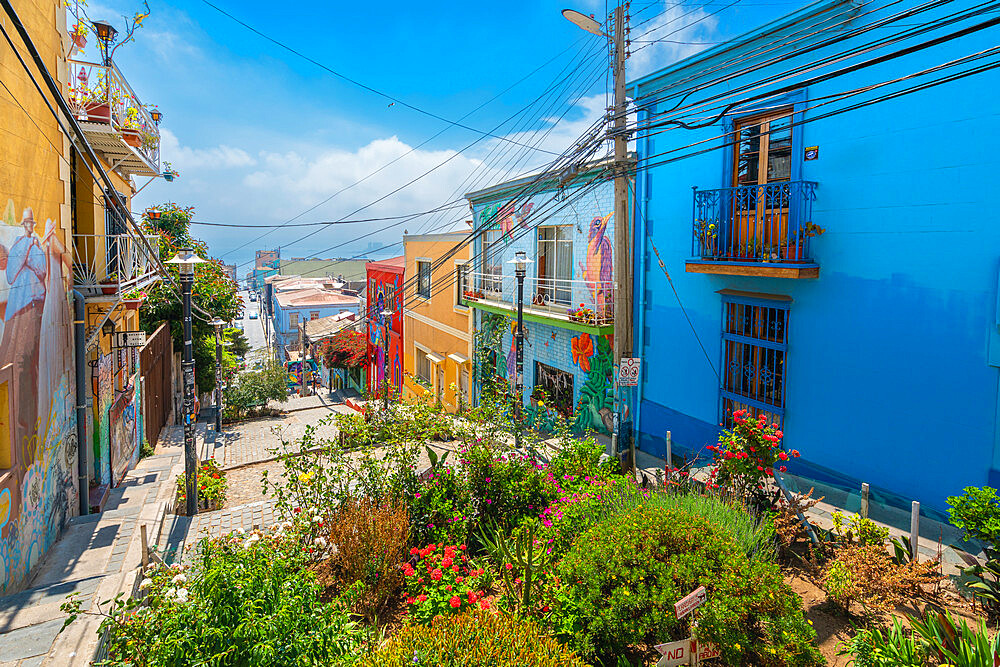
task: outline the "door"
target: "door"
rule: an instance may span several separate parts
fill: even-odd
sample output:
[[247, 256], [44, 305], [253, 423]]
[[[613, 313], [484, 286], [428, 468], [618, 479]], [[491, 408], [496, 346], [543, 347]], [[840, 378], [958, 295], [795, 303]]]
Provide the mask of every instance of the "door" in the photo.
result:
[[792, 158], [792, 125], [791, 108], [785, 108], [775, 112], [738, 121], [735, 127], [735, 143], [733, 176], [732, 221], [725, 240], [728, 256], [738, 259], [754, 259], [777, 260], [786, 244], [789, 186]]

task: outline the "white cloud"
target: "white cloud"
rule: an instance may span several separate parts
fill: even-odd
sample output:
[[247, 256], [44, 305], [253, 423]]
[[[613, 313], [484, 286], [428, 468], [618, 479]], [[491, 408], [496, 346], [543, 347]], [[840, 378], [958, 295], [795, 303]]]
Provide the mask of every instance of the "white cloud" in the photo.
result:
[[181, 145], [176, 136], [168, 129], [161, 127], [161, 159], [168, 161], [179, 171], [186, 169], [224, 169], [253, 166], [257, 162], [252, 156], [242, 149], [221, 145], [209, 148], [195, 149]]
[[[709, 47], [703, 42], [711, 42], [718, 39], [718, 19], [702, 8], [692, 10], [689, 6], [674, 3], [667, 0], [655, 18], [632, 33], [633, 42], [631, 56], [628, 62], [629, 79], [638, 78], [692, 55]], [[649, 15], [645, 14], [639, 18], [644, 21]]]

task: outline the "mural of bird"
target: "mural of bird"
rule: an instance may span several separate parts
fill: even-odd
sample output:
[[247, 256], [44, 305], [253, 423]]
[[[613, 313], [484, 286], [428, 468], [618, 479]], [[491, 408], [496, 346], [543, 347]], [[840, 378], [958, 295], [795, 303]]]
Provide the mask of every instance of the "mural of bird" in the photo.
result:
[[520, 207], [515, 209], [514, 202], [509, 202], [502, 207], [496, 216], [499, 221], [499, 225], [504, 235], [508, 234], [517, 226], [523, 229], [527, 228], [526, 219], [535, 205], [530, 202], [524, 203]]
[[586, 260], [586, 264], [581, 264], [581, 272], [594, 296], [595, 310], [599, 313], [603, 313], [605, 302], [610, 298], [612, 275], [612, 244], [606, 233], [608, 222], [614, 216], [613, 212], [602, 217], [597, 215], [590, 223], [588, 237], [588, 248]]

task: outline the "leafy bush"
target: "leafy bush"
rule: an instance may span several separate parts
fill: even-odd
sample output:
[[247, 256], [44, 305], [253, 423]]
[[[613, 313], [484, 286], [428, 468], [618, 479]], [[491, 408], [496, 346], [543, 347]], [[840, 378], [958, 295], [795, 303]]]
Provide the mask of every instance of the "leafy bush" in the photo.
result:
[[527, 519], [538, 517], [554, 495], [554, 491], [548, 486], [540, 464], [532, 457], [515, 452], [497, 453], [483, 446], [473, 446], [462, 453], [471, 497], [476, 501], [477, 519], [479, 526], [497, 526], [507, 529], [518, 526]]
[[995, 548], [1000, 545], [1000, 499], [996, 494], [996, 490], [990, 487], [970, 487], [965, 487], [963, 496], [952, 496], [947, 498], [951, 523], [965, 532], [965, 539], [974, 539], [982, 541]]
[[934, 582], [938, 578], [936, 562], [910, 562], [899, 565], [882, 545], [861, 545], [849, 544], [839, 549], [827, 566], [824, 575], [824, 586], [831, 598], [847, 610], [852, 602], [857, 602], [874, 612], [888, 612], [910, 595], [920, 595], [920, 585]]
[[900, 620], [894, 616], [892, 626], [884, 630], [863, 628], [858, 630], [854, 637], [841, 643], [838, 655], [852, 655], [853, 659], [849, 664], [855, 667], [923, 667], [925, 663], [925, 647], [917, 640], [907, 634]]
[[414, 562], [409, 561], [399, 565], [397, 569], [405, 579], [407, 594], [406, 599], [411, 615], [421, 623], [428, 624], [438, 615], [452, 616], [479, 604], [484, 608], [488, 606], [482, 599], [483, 593], [478, 588], [477, 578], [481, 573], [468, 558], [465, 545], [442, 545], [430, 544], [420, 549], [410, 549]]
[[472, 513], [468, 488], [465, 478], [456, 468], [448, 465], [440, 465], [431, 470], [428, 477], [410, 501], [411, 524], [414, 543], [425, 544], [445, 542], [452, 543], [462, 543], [466, 541]]
[[811, 643], [814, 633], [802, 616], [799, 601], [785, 585], [775, 564], [748, 560], [735, 543], [704, 519], [675, 509], [641, 504], [599, 523], [578, 537], [556, 570], [560, 584], [552, 592], [556, 632], [587, 659], [609, 660], [632, 647], [644, 647], [689, 636], [688, 619], [677, 620], [672, 604], [703, 584], [709, 591], [708, 602], [703, 606], [700, 635], [722, 646], [726, 662], [762, 665], [810, 665], [821, 661]]
[[858, 514], [851, 515], [847, 521], [845, 530], [845, 517], [840, 511], [834, 511], [832, 515], [833, 529], [837, 535], [848, 542], [856, 541], [862, 545], [883, 545], [888, 538], [890, 529], [881, 526], [869, 519]]
[[[115, 601], [101, 627], [108, 632], [109, 665], [145, 665], [152, 667], [199, 664], [264, 665], [320, 664], [327, 665], [352, 664], [363, 643], [369, 639], [365, 630], [352, 622], [346, 606], [338, 602], [322, 603], [322, 588], [308, 570], [303, 569], [307, 558], [297, 539], [286, 539], [274, 533], [266, 535], [257, 532], [245, 537], [235, 534], [230, 537], [201, 540], [194, 565], [188, 572], [177, 566], [157, 568], [139, 587], [147, 593], [142, 605], [133, 600]], [[64, 606], [73, 621], [82, 611], [78, 600]]]
[[[202, 463], [198, 473], [198, 483], [199, 487], [198, 498], [206, 506], [218, 508], [224, 504], [228, 485], [227, 478], [216, 461], [213, 457]], [[181, 474], [176, 477], [176, 492], [177, 506], [182, 507], [186, 501], [186, 488], [185, 475]]]
[[365, 498], [358, 500], [352, 498], [341, 505], [330, 521], [328, 542], [335, 550], [331, 558], [320, 566], [331, 573], [343, 591], [357, 582], [364, 584], [354, 598], [353, 609], [369, 621], [377, 617], [398, 594], [403, 584], [402, 575], [396, 564], [405, 557], [409, 535], [409, 519], [405, 509], [402, 505], [376, 504]]
[[254, 409], [266, 406], [269, 401], [284, 403], [288, 399], [287, 385], [288, 379], [286, 367], [275, 360], [269, 359], [261, 370], [253, 371], [246, 371], [238, 374], [230, 385], [224, 387], [224, 417], [232, 420], [244, 418]]
[[498, 615], [485, 611], [476, 611], [453, 617], [437, 618], [430, 627], [417, 625], [404, 627], [373, 654], [366, 657], [361, 664], [365, 667], [585, 667], [585, 663], [550, 637], [544, 636], [539, 628], [531, 621], [511, 616]]

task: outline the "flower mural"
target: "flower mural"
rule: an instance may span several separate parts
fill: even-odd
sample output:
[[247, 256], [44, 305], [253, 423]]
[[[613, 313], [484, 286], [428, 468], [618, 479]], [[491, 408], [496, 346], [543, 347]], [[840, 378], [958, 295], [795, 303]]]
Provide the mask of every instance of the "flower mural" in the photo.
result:
[[582, 334], [571, 339], [571, 349], [574, 363], [578, 365], [585, 372], [590, 370], [590, 358], [594, 352], [594, 346], [590, 334]]

